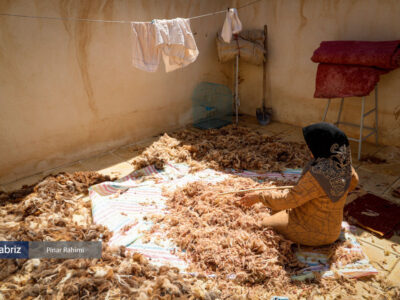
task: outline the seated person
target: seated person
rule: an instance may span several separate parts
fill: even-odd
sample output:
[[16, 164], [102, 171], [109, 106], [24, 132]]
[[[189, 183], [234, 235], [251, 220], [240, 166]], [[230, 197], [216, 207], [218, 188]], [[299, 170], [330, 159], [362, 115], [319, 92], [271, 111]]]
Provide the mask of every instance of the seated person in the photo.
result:
[[280, 191], [267, 191], [246, 195], [239, 202], [245, 206], [251, 206], [257, 202], [261, 202], [272, 210], [279, 212], [263, 219], [262, 225], [271, 227], [287, 238], [297, 243], [309, 246], [319, 246], [333, 243], [339, 238], [343, 216], [343, 211], [348, 192], [353, 190], [358, 185], [358, 177], [351, 163], [351, 157], [348, 139], [344, 132], [331, 124], [322, 122], [314, 124], [303, 128], [303, 135], [313, 158], [305, 167], [298, 184], [287, 193]]

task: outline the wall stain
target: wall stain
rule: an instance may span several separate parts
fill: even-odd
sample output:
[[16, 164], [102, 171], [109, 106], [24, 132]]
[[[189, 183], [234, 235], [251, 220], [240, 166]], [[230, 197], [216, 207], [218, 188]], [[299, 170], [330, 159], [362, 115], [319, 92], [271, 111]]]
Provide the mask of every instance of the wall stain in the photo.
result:
[[[9, 36], [8, 32], [8, 28], [7, 19], [5, 18], [0, 18], [0, 60], [6, 62], [6, 57], [5, 53], [7, 48], [2, 46], [5, 45], [9, 45], [6, 41], [6, 35], [7, 37]], [[3, 0], [5, 1], [0, 1], [0, 12], [7, 12], [11, 3], [11, 0]]]
[[[308, 18], [304, 16], [304, 11], [305, 1], [307, 0], [300, 0], [299, 8], [300, 22], [299, 27], [298, 25], [297, 32], [296, 37], [297, 37], [299, 41], [294, 43], [293, 48], [294, 49], [294, 53], [301, 53], [301, 50], [300, 50], [303, 45], [302, 41], [303, 37], [302, 36], [302, 32], [304, 28], [307, 24]], [[301, 61], [299, 60], [295, 60], [293, 64], [297, 65], [296, 68], [298, 68]], [[292, 73], [291, 76], [294, 76], [295, 73]]]
[[277, 16], [278, 12], [277, 1], [275, 0], [276, 1], [272, 1], [271, 6], [272, 6], [271, 11], [272, 11], [272, 15], [274, 23], [278, 22], [277, 21]]
[[[13, 79], [18, 83], [21, 77], [18, 67], [15, 63], [15, 59], [10, 59], [10, 57], [14, 57], [15, 54], [14, 50], [18, 47], [16, 40], [14, 22], [18, 22], [12, 18], [3, 17], [5, 18], [0, 18], [0, 61], [3, 74], [5, 69], [7, 70], [7, 78], [13, 77]], [[11, 8], [14, 0], [0, 0], [0, 12], [5, 13], [9, 13], [13, 10]]]
[[104, 15], [104, 19], [108, 20], [112, 20], [113, 18], [113, 10], [114, 0], [104, 0], [104, 4], [101, 5], [100, 10], [103, 14]]
[[[71, 1], [69, 0], [60, 0], [59, 3], [59, 10], [61, 18], [65, 19], [66, 18], [72, 17], [70, 13]], [[72, 34], [71, 21], [66, 20], [62, 20], [64, 27], [71, 39], [72, 39]]]
[[226, 82], [229, 82], [231, 78], [231, 75], [229, 71], [227, 70], [225, 69], [227, 68], [220, 68], [220, 71], [224, 78]]
[[[96, 117], [98, 114], [98, 109], [95, 102], [93, 89], [88, 69], [88, 46], [91, 39], [91, 22], [75, 22], [75, 36], [76, 55], [80, 71], [86, 94], [87, 94], [89, 108]], [[79, 2], [79, 18], [89, 18], [89, 12], [95, 10], [93, 6], [94, 2], [90, 1], [84, 2]]]
[[13, 0], [4, 0], [0, 1], [0, 12], [5, 12], [3, 13], [7, 12], [10, 7], [10, 4], [12, 4]]
[[[85, 92], [88, 98], [88, 105], [93, 114], [97, 116], [98, 114], [98, 109], [95, 102], [93, 89], [88, 69], [88, 47], [91, 37], [91, 22], [78, 22], [66, 20], [62, 20], [64, 27], [70, 38], [74, 40], [76, 57], [81, 75]], [[94, 10], [93, 3], [95, 2], [76, 2], [73, 0], [59, 0], [59, 8], [60, 16], [65, 19], [68, 18], [89, 18], [89, 13]], [[106, 1], [106, 6], [109, 5]]]
[[396, 107], [394, 111], [394, 116], [397, 121], [400, 117], [400, 105]]
[[307, 23], [308, 19], [305, 17], [304, 12], [304, 8], [305, 0], [300, 0], [300, 14], [301, 20], [300, 25], [298, 31], [301, 31], [303, 28]]

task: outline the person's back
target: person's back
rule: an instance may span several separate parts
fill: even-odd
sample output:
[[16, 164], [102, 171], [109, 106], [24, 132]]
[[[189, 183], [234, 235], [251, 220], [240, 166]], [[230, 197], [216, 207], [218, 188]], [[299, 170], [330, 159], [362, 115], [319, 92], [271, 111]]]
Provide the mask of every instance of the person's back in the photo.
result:
[[349, 191], [353, 190], [356, 186], [358, 182], [358, 176], [352, 168], [352, 180], [348, 191], [337, 201], [334, 203], [309, 171], [303, 177], [303, 184], [307, 185], [306, 189], [310, 192], [303, 196], [311, 199], [300, 206], [292, 209], [289, 212], [288, 226], [284, 234], [292, 241], [311, 246], [322, 245], [332, 243], [338, 239], [341, 229], [341, 224], [343, 220], [343, 210], [346, 200]]

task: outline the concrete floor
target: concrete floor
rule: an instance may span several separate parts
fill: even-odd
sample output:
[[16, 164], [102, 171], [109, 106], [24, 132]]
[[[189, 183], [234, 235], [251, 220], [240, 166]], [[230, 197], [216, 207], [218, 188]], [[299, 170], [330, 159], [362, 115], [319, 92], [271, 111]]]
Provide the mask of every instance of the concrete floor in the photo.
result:
[[[368, 143], [363, 143], [362, 155], [373, 155], [382, 159], [386, 159], [388, 163], [380, 164], [375, 164], [357, 161], [357, 144], [352, 142], [353, 156], [353, 164], [360, 177], [360, 185], [361, 189], [360, 194], [370, 192], [397, 203], [400, 204], [400, 199], [392, 196], [391, 192], [393, 188], [400, 186], [400, 149], [395, 147], [382, 146], [378, 146]], [[62, 171], [66, 172], [83, 171], [97, 171], [103, 174], [119, 178], [129, 174], [134, 170], [130, 162], [135, 156], [139, 154], [138, 146], [148, 146], [158, 138], [150, 138], [137, 143], [121, 147], [100, 155], [65, 166], [50, 170], [0, 186], [0, 190], [11, 191], [20, 188], [22, 185], [35, 183], [50, 173], [55, 174]], [[395, 235], [390, 239], [381, 239], [360, 228], [357, 233], [358, 238], [370, 260], [373, 265], [388, 278], [394, 282], [400, 284], [400, 235]], [[294, 141], [303, 142], [302, 132], [300, 127], [279, 123], [272, 123], [266, 126], [260, 126], [257, 122], [255, 118], [245, 116], [241, 118], [240, 125], [245, 126], [266, 134], [278, 136], [287, 141]]]

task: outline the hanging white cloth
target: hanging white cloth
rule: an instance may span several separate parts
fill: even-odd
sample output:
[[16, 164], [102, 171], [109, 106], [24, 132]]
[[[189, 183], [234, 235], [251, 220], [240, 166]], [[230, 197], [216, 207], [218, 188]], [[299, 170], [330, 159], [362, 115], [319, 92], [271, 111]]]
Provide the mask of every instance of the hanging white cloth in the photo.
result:
[[232, 38], [232, 34], [238, 34], [242, 29], [242, 25], [237, 13], [237, 9], [235, 8], [230, 8], [227, 13], [226, 16], [224, 24], [222, 29], [221, 36], [226, 43], [230, 43]]
[[150, 72], [155, 72], [160, 62], [160, 57], [163, 57], [166, 72], [170, 72], [177, 69], [185, 67], [196, 60], [199, 53], [193, 34], [190, 27], [190, 23], [188, 19], [177, 18], [170, 20], [153, 20], [151, 23], [147, 22], [132, 22], [131, 24], [133, 39], [132, 58], [132, 62], [135, 67]]
[[132, 62], [133, 66], [139, 69], [149, 72], [154, 72], [157, 70], [159, 63], [159, 51], [156, 46], [155, 31], [155, 27], [152, 23], [146, 22], [131, 22], [132, 42]]

